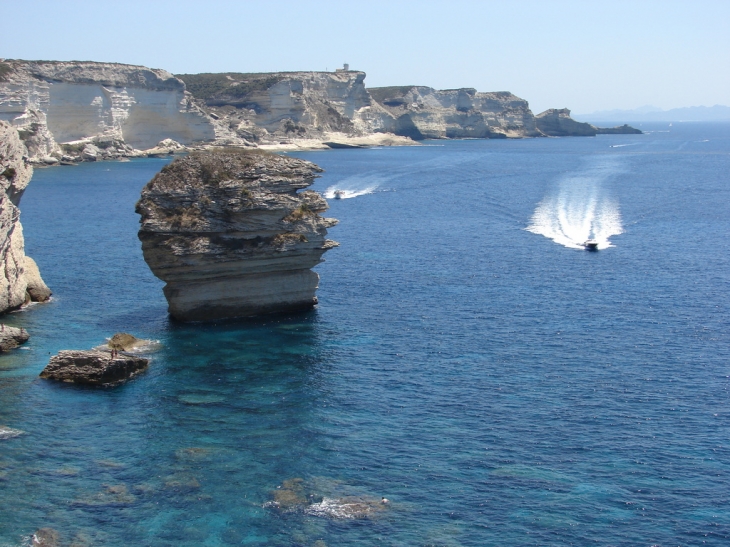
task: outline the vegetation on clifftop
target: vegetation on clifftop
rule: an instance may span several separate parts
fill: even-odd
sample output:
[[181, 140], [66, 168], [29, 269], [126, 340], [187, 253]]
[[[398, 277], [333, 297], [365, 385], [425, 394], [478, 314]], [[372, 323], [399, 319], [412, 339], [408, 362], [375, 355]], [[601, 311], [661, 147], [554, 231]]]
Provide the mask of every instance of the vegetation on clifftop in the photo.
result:
[[203, 73], [201, 74], [177, 74], [176, 77], [182, 80], [186, 85], [187, 90], [196, 98], [207, 101], [221, 97], [243, 98], [254, 93], [263, 92], [283, 79], [283, 75], [241, 73]]
[[5, 81], [8, 79], [9, 75], [13, 70], [12, 66], [7, 63], [1, 62], [0, 63], [0, 82]]

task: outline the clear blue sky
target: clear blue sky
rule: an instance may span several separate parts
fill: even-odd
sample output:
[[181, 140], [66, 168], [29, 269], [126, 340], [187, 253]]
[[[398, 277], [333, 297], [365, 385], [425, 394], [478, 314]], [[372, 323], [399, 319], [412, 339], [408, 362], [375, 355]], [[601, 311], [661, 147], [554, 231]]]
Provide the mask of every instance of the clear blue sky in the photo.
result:
[[128, 0], [119, 2], [0, 0], [3, 28], [0, 38], [0, 58], [113, 61], [166, 69], [174, 73], [217, 72], [259, 72], [289, 70], [332, 70], [344, 62], [367, 73], [368, 87], [414, 84], [443, 88], [474, 87], [481, 91], [508, 90], [527, 100], [536, 113], [550, 107], [570, 107], [576, 114], [615, 108], [633, 108], [648, 104], [666, 109], [684, 106], [730, 104], [730, 0], [657, 1], [649, 0], [515, 1], [410, 0], [310, 1]]

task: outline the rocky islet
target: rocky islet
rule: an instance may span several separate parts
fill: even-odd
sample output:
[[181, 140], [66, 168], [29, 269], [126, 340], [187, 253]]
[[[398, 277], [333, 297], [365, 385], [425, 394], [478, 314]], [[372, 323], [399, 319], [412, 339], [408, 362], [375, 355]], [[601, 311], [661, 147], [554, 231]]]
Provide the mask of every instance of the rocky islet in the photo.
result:
[[316, 192], [305, 190], [322, 170], [311, 162], [259, 151], [229, 148], [193, 153], [168, 165], [145, 186], [135, 210], [141, 215], [139, 236], [145, 260], [154, 274], [166, 283], [164, 291], [172, 318], [184, 321], [203, 321], [309, 309], [317, 303], [316, 293], [319, 277], [310, 269], [323, 260], [321, 255], [338, 244], [326, 238], [327, 230], [338, 221], [320, 216], [328, 207], [326, 200]]
[[71, 383], [99, 386], [110, 386], [118, 384], [147, 369], [149, 359], [124, 353], [120, 354], [97, 350], [63, 350], [51, 358], [48, 364], [40, 374], [41, 378]]

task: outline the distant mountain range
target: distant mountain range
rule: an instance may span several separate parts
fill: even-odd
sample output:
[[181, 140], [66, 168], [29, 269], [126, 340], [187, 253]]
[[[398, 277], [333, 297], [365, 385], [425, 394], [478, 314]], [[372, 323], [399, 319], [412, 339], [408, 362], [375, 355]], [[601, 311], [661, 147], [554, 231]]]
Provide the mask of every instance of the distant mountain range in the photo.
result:
[[651, 106], [645, 106], [631, 110], [612, 110], [600, 111], [588, 114], [573, 114], [572, 117], [577, 120], [587, 122], [604, 122], [608, 121], [617, 122], [660, 121], [674, 122], [685, 121], [707, 122], [712, 121], [730, 121], [730, 106], [716, 105], [711, 107], [699, 106], [688, 107], [665, 110]]

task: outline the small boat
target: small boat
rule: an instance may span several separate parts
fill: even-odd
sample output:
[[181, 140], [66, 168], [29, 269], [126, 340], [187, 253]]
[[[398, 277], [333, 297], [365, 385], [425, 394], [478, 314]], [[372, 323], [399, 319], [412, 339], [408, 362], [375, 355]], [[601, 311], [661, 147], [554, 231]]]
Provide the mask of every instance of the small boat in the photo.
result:
[[334, 199], [341, 199], [344, 197], [345, 193], [343, 190], [336, 190], [334, 193]]
[[586, 240], [583, 244], [584, 248], [589, 251], [597, 251], [598, 249], [598, 241], [594, 239], [588, 239], [590, 240]]

